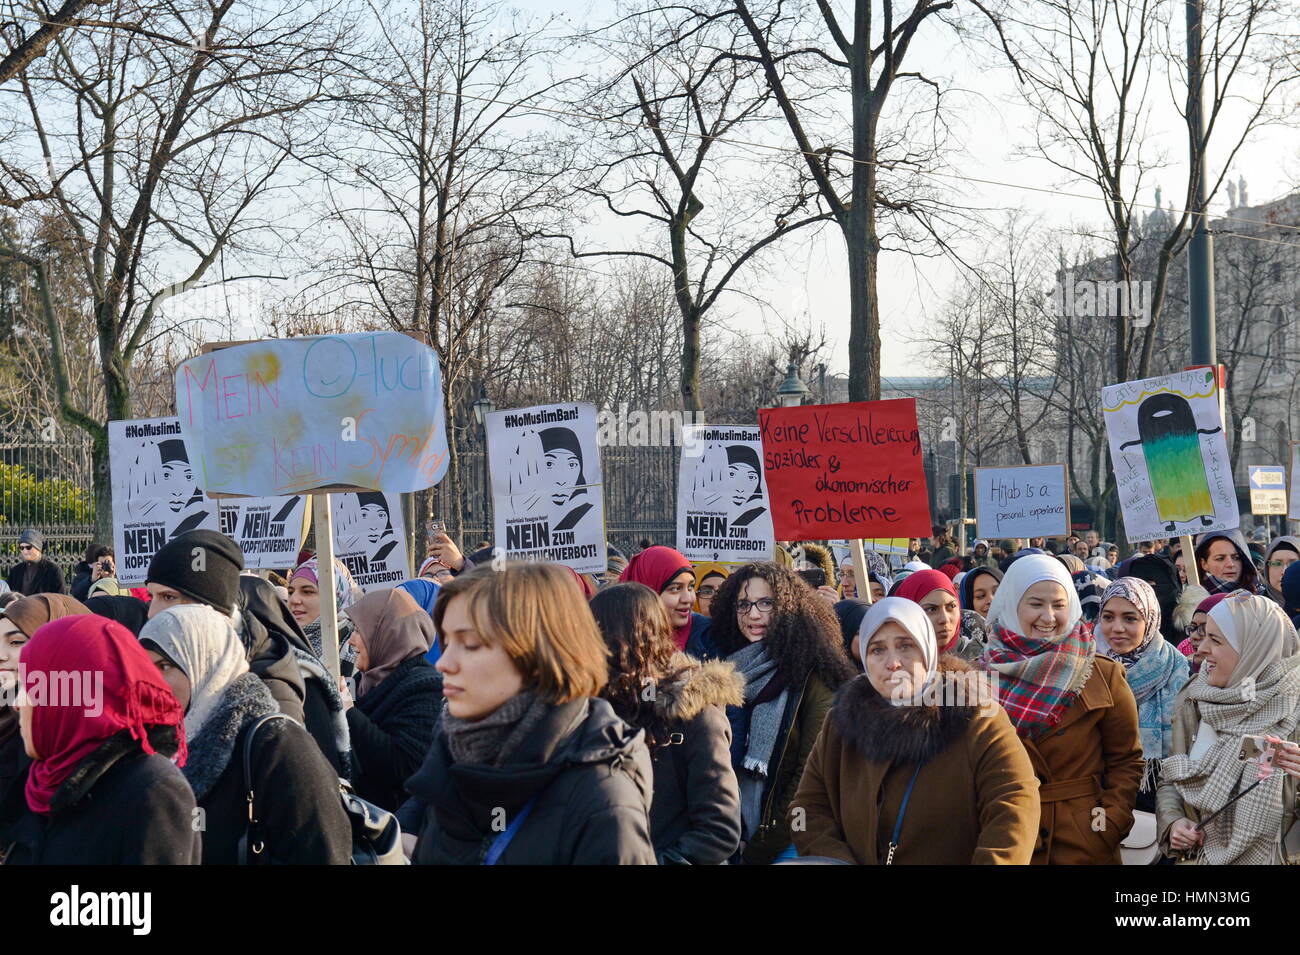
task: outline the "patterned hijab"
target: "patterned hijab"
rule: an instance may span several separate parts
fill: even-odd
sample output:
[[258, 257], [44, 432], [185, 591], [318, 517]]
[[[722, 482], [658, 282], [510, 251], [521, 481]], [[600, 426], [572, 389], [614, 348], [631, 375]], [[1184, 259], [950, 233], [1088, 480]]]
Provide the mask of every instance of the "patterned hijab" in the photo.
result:
[[1147, 767], [1142, 783], [1142, 792], [1150, 791], [1155, 781], [1155, 764], [1172, 750], [1172, 724], [1177, 694], [1191, 677], [1188, 659], [1165, 639], [1160, 631], [1161, 611], [1154, 589], [1144, 580], [1133, 577], [1123, 577], [1111, 584], [1102, 597], [1101, 606], [1103, 610], [1108, 602], [1119, 596], [1133, 604], [1144, 619], [1145, 629], [1142, 643], [1130, 653], [1118, 653], [1107, 643], [1101, 624], [1095, 630], [1099, 653], [1122, 664], [1139, 708], [1139, 732]]
[[[981, 668], [998, 672], [999, 698], [1021, 737], [1036, 739], [1056, 726], [1091, 675], [1096, 647], [1091, 631], [1080, 624], [1081, 612], [1079, 600], [1064, 565], [1047, 555], [1027, 555], [1010, 564], [990, 607], [988, 644], [980, 660]], [[1062, 587], [1068, 601], [1065, 626], [1052, 635], [1021, 634], [1018, 613], [1022, 598], [1032, 585], [1048, 580]]]
[[[362, 591], [357, 586], [344, 564], [336, 558], [334, 562], [334, 581], [337, 613], [345, 611], [362, 597]], [[304, 577], [319, 587], [318, 570], [318, 557], [312, 557], [294, 569], [289, 578], [290, 582], [297, 577]]]

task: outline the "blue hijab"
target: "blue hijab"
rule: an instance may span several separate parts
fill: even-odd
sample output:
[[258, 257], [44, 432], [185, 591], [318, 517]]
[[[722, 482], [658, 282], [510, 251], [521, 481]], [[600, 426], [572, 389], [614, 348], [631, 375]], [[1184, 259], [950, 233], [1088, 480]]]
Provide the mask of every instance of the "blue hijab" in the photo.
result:
[[[402, 582], [397, 585], [397, 589], [405, 590], [425, 612], [431, 616], [441, 586], [433, 581], [426, 578], [419, 578]], [[441, 654], [441, 648], [440, 641], [435, 640], [424, 658], [431, 664], [435, 664]]]

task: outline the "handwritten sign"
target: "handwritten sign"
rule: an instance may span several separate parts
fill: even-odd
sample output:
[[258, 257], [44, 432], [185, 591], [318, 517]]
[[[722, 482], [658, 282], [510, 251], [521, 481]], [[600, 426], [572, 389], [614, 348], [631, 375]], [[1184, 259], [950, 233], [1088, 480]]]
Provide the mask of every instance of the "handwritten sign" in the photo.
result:
[[568, 403], [497, 412], [487, 416], [487, 442], [492, 475], [496, 546], [504, 548], [508, 559], [547, 561], [564, 564], [580, 573], [602, 573], [606, 566], [602, 471], [597, 438], [597, 413], [593, 404]]
[[776, 537], [782, 540], [808, 540], [929, 535], [930, 517], [914, 398], [881, 401], [758, 410], [765, 469]]
[[193, 529], [218, 530], [218, 505], [199, 489], [177, 418], [108, 421], [110, 471], [113, 496], [113, 530], [117, 578], [123, 584], [144, 584], [151, 558], [171, 538]]
[[1131, 542], [1238, 528], [1240, 516], [1220, 411], [1218, 388], [1213, 370], [1203, 368], [1102, 388], [1102, 403], [1127, 538]]
[[330, 495], [336, 557], [347, 567], [355, 583], [365, 592], [392, 588], [398, 583], [411, 577], [407, 551], [404, 518], [399, 494], [378, 492], [344, 492]]
[[292, 566], [301, 545], [307, 495], [294, 495], [286, 497], [259, 497], [224, 499], [220, 501], [220, 528], [222, 533], [231, 538], [238, 544], [244, 556], [245, 567], [249, 569], [284, 569]]
[[771, 559], [775, 544], [761, 461], [762, 449], [757, 426], [706, 425], [683, 428], [683, 447], [679, 471], [677, 525], [678, 550], [690, 560], [739, 563]]
[[262, 341], [211, 352], [180, 363], [175, 374], [176, 403], [184, 439], [191, 453], [198, 483], [209, 493], [271, 496], [342, 487], [401, 492], [421, 490], [439, 482], [448, 465], [440, 366], [432, 348], [395, 331]]
[[975, 472], [975, 502], [978, 536], [984, 538], [1025, 538], [1063, 536], [1069, 534], [1069, 502], [1068, 479], [1065, 464], [999, 467], [976, 467]]

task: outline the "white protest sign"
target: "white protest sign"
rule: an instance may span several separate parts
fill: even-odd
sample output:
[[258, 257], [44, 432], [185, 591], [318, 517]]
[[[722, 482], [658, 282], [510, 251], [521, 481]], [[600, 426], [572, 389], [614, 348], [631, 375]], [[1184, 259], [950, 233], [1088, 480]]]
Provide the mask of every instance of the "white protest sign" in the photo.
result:
[[108, 421], [110, 473], [112, 484], [115, 563], [120, 584], [144, 584], [150, 561], [163, 544], [177, 535], [193, 529], [219, 530], [218, 505], [198, 488], [177, 418]]
[[1289, 446], [1290, 452], [1288, 475], [1289, 482], [1288, 489], [1288, 499], [1287, 518], [1291, 520], [1300, 520], [1300, 485], [1297, 480], [1300, 476], [1297, 472], [1300, 465], [1300, 442], [1291, 442]]
[[1127, 538], [1132, 542], [1238, 528], [1240, 518], [1229, 455], [1223, 430], [1217, 385], [1213, 370], [1203, 368], [1102, 388], [1102, 402]]
[[221, 532], [236, 541], [244, 556], [245, 567], [249, 569], [278, 569], [292, 567], [301, 545], [307, 495], [293, 495], [285, 497], [256, 497], [223, 499], [220, 503]]
[[758, 426], [705, 425], [684, 427], [679, 473], [677, 517], [677, 548], [689, 560], [742, 563], [772, 559], [775, 543], [762, 465], [762, 444]]
[[390, 589], [411, 577], [405, 541], [406, 532], [400, 494], [378, 492], [338, 492], [330, 495], [333, 523], [334, 556], [346, 566], [356, 584], [365, 592], [382, 589]]
[[440, 367], [434, 350], [410, 337], [393, 331], [261, 341], [216, 350], [181, 362], [175, 374], [176, 403], [186, 443], [191, 453], [198, 482], [210, 494], [278, 496], [325, 488], [357, 488], [409, 493], [435, 485], [444, 475], [448, 462]]
[[1069, 500], [1068, 479], [1065, 464], [994, 467], [976, 467], [975, 472], [975, 504], [978, 536], [982, 538], [1026, 538], [1064, 536], [1069, 534]]
[[580, 573], [601, 573], [606, 567], [602, 472], [597, 439], [597, 413], [593, 404], [567, 403], [496, 412], [487, 416], [487, 442], [491, 466], [495, 521], [495, 545], [504, 548], [507, 559], [534, 560], [561, 563]]

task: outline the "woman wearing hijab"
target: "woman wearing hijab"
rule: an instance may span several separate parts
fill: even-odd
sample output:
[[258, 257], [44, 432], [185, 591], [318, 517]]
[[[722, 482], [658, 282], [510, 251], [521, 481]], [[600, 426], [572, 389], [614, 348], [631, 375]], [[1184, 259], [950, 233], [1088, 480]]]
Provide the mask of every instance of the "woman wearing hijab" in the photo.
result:
[[[406, 591], [431, 619], [437, 596], [441, 588], [441, 584], [427, 578], [418, 578], [399, 583], [396, 588]], [[426, 658], [431, 665], [435, 664], [441, 652], [440, 646], [435, 636], [431, 646], [426, 654]]]
[[426, 656], [436, 636], [431, 618], [405, 589], [371, 591], [352, 606], [350, 613], [354, 627], [350, 640], [356, 650], [359, 678], [357, 703], [346, 710], [355, 761], [354, 786], [358, 796], [394, 812], [406, 798], [404, 783], [419, 767], [429, 751], [441, 706], [441, 680]]
[[1002, 573], [994, 567], [976, 566], [963, 576], [959, 589], [959, 601], [961, 606], [978, 614], [983, 618], [987, 617], [991, 602], [1002, 579]]
[[[1296, 823], [1296, 776], [1275, 770], [1260, 785], [1260, 762], [1240, 759], [1244, 736], [1253, 735], [1295, 742], [1300, 736], [1300, 656], [1284, 654], [1291, 624], [1273, 600], [1243, 591], [1230, 594], [1209, 611], [1204, 640], [1206, 655], [1199, 677], [1190, 683], [1173, 724], [1172, 754], [1162, 763], [1162, 780], [1157, 796], [1160, 843], [1169, 855], [1188, 853], [1204, 864], [1280, 864], [1289, 861], [1282, 839]], [[1195, 825], [1207, 819], [1201, 831]]]
[[1293, 536], [1282, 536], [1271, 541], [1264, 558], [1265, 572], [1264, 582], [1268, 595], [1286, 611], [1287, 603], [1282, 590], [1282, 579], [1288, 567], [1300, 560], [1300, 538]]
[[1300, 564], [1293, 564], [1284, 571], [1281, 583], [1281, 590], [1283, 594], [1283, 610], [1297, 627], [1300, 628]]
[[1199, 536], [1195, 546], [1195, 559], [1200, 572], [1200, 582], [1211, 594], [1226, 593], [1241, 589], [1255, 593], [1264, 591], [1256, 568], [1244, 538], [1239, 530], [1210, 532]]
[[[183, 771], [199, 807], [203, 810], [202, 855], [203, 864], [348, 864], [351, 859], [351, 827], [340, 801], [337, 776], [305, 729], [293, 719], [282, 717], [265, 721], [251, 741], [251, 779], [244, 779], [244, 755], [252, 730], [265, 717], [279, 713], [278, 705], [262, 681], [250, 671], [245, 652], [229, 617], [204, 604], [183, 604], [154, 615], [144, 627], [138, 641], [183, 708], [189, 756]], [[258, 839], [249, 838], [247, 860], [240, 860], [240, 841], [248, 835], [250, 806], [246, 795], [251, 787], [259, 829]]]
[[1190, 676], [1188, 661], [1161, 633], [1161, 611], [1156, 593], [1147, 581], [1134, 577], [1123, 577], [1114, 582], [1103, 595], [1100, 614], [1095, 630], [1098, 653], [1124, 666], [1128, 685], [1138, 705], [1139, 731], [1146, 767], [1137, 798], [1137, 808], [1147, 812], [1155, 812], [1155, 794], [1159, 781], [1159, 762], [1170, 753], [1172, 725], [1176, 698]]
[[846, 599], [831, 605], [839, 621], [845, 650], [850, 660], [857, 667], [861, 667], [861, 653], [858, 645], [859, 629], [862, 620], [871, 605], [862, 600]]
[[619, 578], [619, 583], [636, 582], [647, 586], [660, 597], [674, 630], [674, 638], [677, 648], [701, 660], [713, 659], [719, 656], [711, 635], [710, 619], [692, 611], [696, 597], [695, 572], [690, 562], [675, 549], [660, 545], [655, 545], [642, 550], [631, 559]]
[[1203, 627], [1209, 607], [1205, 601], [1213, 600], [1203, 587], [1196, 586], [1188, 586], [1183, 588], [1174, 611], [1174, 620], [1179, 632], [1186, 635], [1179, 643], [1177, 648], [1182, 655], [1189, 660], [1190, 674], [1194, 675], [1199, 671], [1200, 659], [1196, 655], [1196, 649], [1200, 644]]
[[[42, 625], [21, 650], [25, 701], [18, 705], [22, 738], [32, 762], [25, 784], [27, 811], [8, 836], [12, 843], [4, 850], [6, 864], [74, 865], [198, 864], [200, 857], [199, 835], [194, 828], [195, 797], [171, 757], [183, 766], [187, 758], [181, 706], [133, 635], [116, 623], [90, 614], [78, 614]], [[93, 679], [98, 703], [92, 710], [78, 694], [53, 692], [67, 673]]]
[[1040, 779], [1041, 829], [1033, 860], [1034, 864], [1120, 864], [1119, 845], [1134, 821], [1132, 812], [1144, 769], [1136, 702], [1119, 663], [1096, 654], [1096, 643], [1089, 628], [1082, 624], [1078, 597], [1062, 563], [1045, 555], [1028, 555], [1011, 564], [990, 607], [989, 642], [979, 665], [998, 674], [998, 693]]
[[727, 709], [732, 728], [732, 762], [740, 785], [743, 834], [741, 859], [745, 864], [770, 865], [792, 844], [787, 810], [797, 788], [800, 775], [838, 687], [856, 674], [844, 651], [839, 624], [829, 605], [791, 570], [766, 562], [739, 567], [725, 582], [713, 604], [714, 636], [719, 647], [745, 679], [744, 705]]
[[[317, 557], [313, 557], [294, 569], [290, 576], [288, 587], [289, 595], [288, 608], [307, 639], [313, 652], [319, 658], [323, 652], [320, 616], [319, 570]], [[351, 676], [353, 665], [351, 648], [344, 650], [352, 628], [345, 611], [362, 595], [343, 563], [335, 558], [334, 565], [334, 582], [341, 670], [344, 677]]]
[[990, 697], [982, 700], [968, 663], [941, 655], [929, 616], [912, 600], [888, 597], [871, 606], [861, 621], [859, 639], [864, 675], [848, 683], [839, 694], [806, 764], [790, 813], [803, 815], [804, 824], [793, 831], [799, 855], [833, 858], [856, 864], [1028, 864], [1033, 854], [1039, 823], [1038, 783], [1028, 757], [1003, 709]]
[[[644, 733], [653, 768], [653, 799], [650, 810], [651, 836], [659, 864], [721, 865], [735, 853], [740, 841], [740, 809], [738, 787], [730, 756], [731, 730], [724, 707], [743, 703], [743, 682], [730, 663], [716, 660], [702, 663], [676, 650], [668, 620], [656, 595], [642, 584], [628, 583], [606, 588], [591, 601], [591, 611], [609, 649], [609, 681], [601, 693], [621, 719]], [[647, 699], [646, 686], [657, 688]]]
[[137, 636], [148, 617], [148, 603], [128, 594], [124, 594], [116, 596], [97, 595], [88, 599], [85, 607], [92, 613], [120, 623]]
[[695, 611], [706, 618], [710, 616], [710, 606], [719, 588], [730, 572], [730, 568], [724, 564], [713, 562], [695, 562], [694, 567], [694, 573], [696, 581], [696, 592]]
[[935, 569], [915, 572], [896, 590], [896, 596], [919, 604], [932, 624], [941, 654], [954, 654], [965, 660], [976, 660], [983, 651], [986, 637], [983, 618], [971, 611], [962, 610], [956, 589], [945, 574]]

